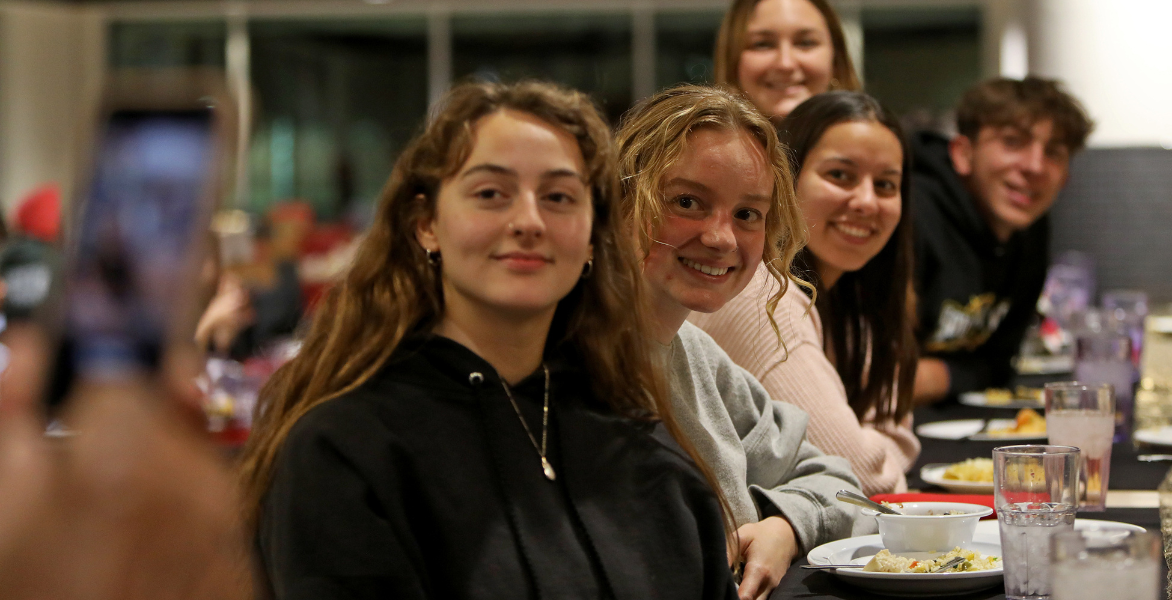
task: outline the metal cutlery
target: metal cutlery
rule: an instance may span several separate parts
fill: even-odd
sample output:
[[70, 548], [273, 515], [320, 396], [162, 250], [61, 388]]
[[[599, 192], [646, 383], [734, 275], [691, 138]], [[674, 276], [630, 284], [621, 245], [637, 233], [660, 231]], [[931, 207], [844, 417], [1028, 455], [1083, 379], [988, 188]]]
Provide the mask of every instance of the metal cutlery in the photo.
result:
[[846, 490], [841, 490], [835, 495], [838, 500], [873, 510], [883, 514], [900, 515], [903, 514], [893, 509], [873, 501], [859, 494]]
[[949, 570], [961, 564], [965, 561], [965, 558], [961, 556], [956, 556], [944, 564], [933, 570], [929, 572], [934, 573], [941, 573], [945, 571]]

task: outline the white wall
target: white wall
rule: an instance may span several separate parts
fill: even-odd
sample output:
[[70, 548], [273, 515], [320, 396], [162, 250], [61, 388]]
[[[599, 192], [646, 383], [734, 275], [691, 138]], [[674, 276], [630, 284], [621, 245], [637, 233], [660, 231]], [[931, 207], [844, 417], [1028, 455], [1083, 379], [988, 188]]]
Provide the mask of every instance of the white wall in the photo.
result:
[[74, 7], [27, 2], [0, 3], [0, 206], [8, 215], [27, 192], [46, 182], [61, 184], [64, 199], [71, 198], [77, 169], [76, 159], [94, 109], [105, 62], [104, 21], [93, 11]]
[[1157, 146], [1172, 147], [1172, 0], [1033, 0], [1030, 17], [1031, 27], [1029, 58], [1031, 73], [1061, 79], [1084, 104], [1097, 124], [1089, 145], [1100, 147]]

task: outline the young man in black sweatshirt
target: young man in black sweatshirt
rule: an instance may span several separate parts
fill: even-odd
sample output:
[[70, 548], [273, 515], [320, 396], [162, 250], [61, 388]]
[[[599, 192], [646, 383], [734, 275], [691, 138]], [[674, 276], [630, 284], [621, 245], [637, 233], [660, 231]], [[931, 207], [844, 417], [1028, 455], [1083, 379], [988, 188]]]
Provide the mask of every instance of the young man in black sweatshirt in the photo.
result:
[[933, 133], [920, 133], [914, 140], [913, 194], [916, 229], [916, 284], [921, 356], [916, 377], [915, 398], [921, 403], [992, 386], [1004, 386], [1013, 374], [1010, 361], [1017, 352], [1043, 286], [1048, 264], [1049, 228], [1048, 211], [1067, 180], [1071, 155], [1082, 149], [1093, 125], [1078, 101], [1063, 91], [1056, 81], [1027, 76], [1025, 80], [993, 79], [980, 83], [965, 93], [957, 109], [958, 135], [949, 140]]

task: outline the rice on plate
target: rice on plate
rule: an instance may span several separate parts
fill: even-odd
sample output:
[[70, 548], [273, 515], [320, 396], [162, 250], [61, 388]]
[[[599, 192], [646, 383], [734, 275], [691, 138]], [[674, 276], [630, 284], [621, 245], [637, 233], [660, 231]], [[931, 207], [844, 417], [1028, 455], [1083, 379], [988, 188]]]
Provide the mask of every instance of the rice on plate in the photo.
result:
[[996, 556], [982, 556], [980, 552], [957, 547], [952, 550], [933, 559], [927, 560], [920, 560], [892, 554], [886, 549], [880, 550], [865, 566], [863, 570], [870, 572], [903, 573], [926, 573], [941, 566], [957, 556], [962, 556], [966, 560], [948, 572], [965, 572], [990, 570], [996, 568], [1000, 563], [1000, 558]]

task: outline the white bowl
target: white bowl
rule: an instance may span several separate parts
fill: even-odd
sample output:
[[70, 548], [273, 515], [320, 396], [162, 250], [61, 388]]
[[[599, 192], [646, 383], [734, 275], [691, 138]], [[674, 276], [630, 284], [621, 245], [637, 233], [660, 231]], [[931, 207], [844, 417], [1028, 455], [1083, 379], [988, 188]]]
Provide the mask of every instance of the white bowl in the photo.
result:
[[[959, 546], [964, 547], [971, 543], [977, 523], [980, 519], [993, 513], [992, 508], [974, 504], [946, 502], [905, 502], [891, 505], [902, 515], [881, 514], [869, 509], [861, 509], [862, 515], [875, 517], [884, 547], [893, 553], [906, 552], [945, 552]], [[951, 512], [960, 514], [947, 514]]]

